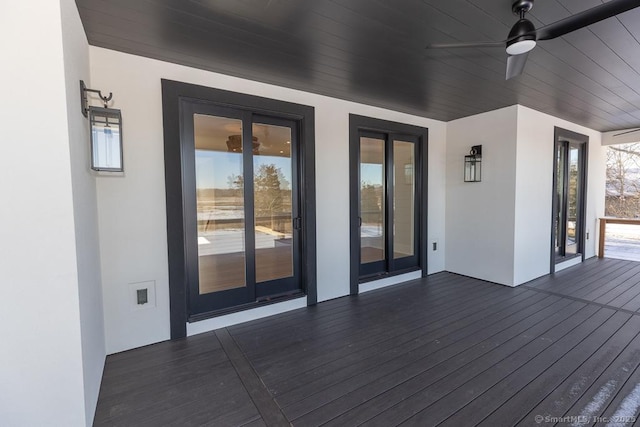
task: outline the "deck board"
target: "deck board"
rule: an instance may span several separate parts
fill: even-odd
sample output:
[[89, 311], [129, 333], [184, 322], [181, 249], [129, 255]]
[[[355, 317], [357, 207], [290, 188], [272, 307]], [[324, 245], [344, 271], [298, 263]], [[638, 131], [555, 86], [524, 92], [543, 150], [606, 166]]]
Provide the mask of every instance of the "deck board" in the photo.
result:
[[581, 265], [562, 271], [551, 276], [545, 276], [522, 285], [525, 288], [551, 292], [571, 298], [585, 300], [619, 309], [640, 312], [640, 263], [636, 262], [605, 258], [603, 259], [591, 258]]
[[[378, 327], [370, 327], [366, 333], [362, 333], [368, 324], [373, 324], [376, 314], [372, 313], [367, 317], [346, 325], [344, 330], [327, 336], [309, 343], [304, 347], [307, 352], [317, 351], [310, 356], [302, 359], [290, 351], [290, 345], [286, 346], [275, 354], [264, 356], [254, 365], [269, 387], [285, 375], [290, 376], [308, 370], [332, 360], [339, 359], [360, 348], [368, 346], [398, 334], [397, 325], [401, 324], [407, 329], [415, 327], [426, 329], [434, 329], [444, 326], [452, 316], [456, 316], [453, 310], [457, 309], [466, 315], [470, 315], [478, 310], [476, 304], [483, 303], [483, 299], [477, 297], [471, 299], [464, 304], [457, 304], [453, 301], [441, 308], [430, 311], [428, 305], [417, 310], [406, 309], [396, 315], [377, 312], [381, 319]], [[427, 323], [421, 315], [427, 314], [432, 322]], [[417, 326], [413, 321], [416, 317], [420, 319]], [[494, 299], [498, 294], [491, 294]]]
[[[475, 316], [457, 317], [449, 318], [448, 324], [437, 325], [436, 328], [419, 326], [401, 333], [386, 341], [377, 342], [371, 346], [351, 353], [347, 356], [292, 377], [287, 375], [288, 381], [279, 382], [273, 391], [279, 403], [286, 406], [302, 398], [312, 395], [334, 383], [337, 379], [347, 380], [363, 372], [373, 369], [407, 352], [415, 351], [427, 343], [446, 336], [453, 337], [453, 332], [462, 337], [475, 332], [480, 328], [477, 323], [482, 317]], [[548, 297], [541, 295], [536, 295], [521, 302], [516, 299], [510, 299], [513, 303], [510, 311], [515, 312]], [[498, 321], [508, 318], [509, 311], [493, 313], [494, 318]]]
[[[632, 316], [628, 314], [618, 312], [580, 342], [569, 345], [569, 341], [553, 343], [557, 347], [542, 353], [522, 366], [494, 385], [488, 390], [446, 420], [445, 425], [453, 426], [466, 422], [478, 423], [499, 408], [505, 408], [506, 412], [502, 417], [494, 417], [495, 421], [499, 420], [504, 421], [509, 415], [531, 405], [526, 402], [536, 399], [536, 395], [553, 388], [563, 377], [567, 373], [588, 359], [606, 343], [609, 349], [615, 349], [615, 344], [608, 341], [611, 337], [610, 332], [617, 327], [622, 327]], [[504, 402], [510, 400], [513, 395], [529, 386], [525, 401], [519, 401], [520, 406], [507, 406]], [[619, 328], [614, 337], [621, 337]], [[640, 324], [636, 322], [633, 326], [637, 328]], [[623, 340], [629, 338], [622, 335]]]
[[[571, 330], [576, 325], [588, 319], [596, 310], [578, 303], [570, 303], [566, 308], [571, 315], [567, 318], [561, 311], [551, 315], [547, 311], [543, 320], [532, 325], [525, 322], [518, 328], [513, 328], [507, 333], [501, 334], [486, 342], [482, 343], [450, 358], [440, 365], [436, 365], [389, 391], [383, 401], [395, 404], [375, 416], [375, 424], [396, 425], [421, 412], [413, 421], [419, 423], [432, 415], [436, 418], [441, 417], [444, 411], [450, 411], [457, 408], [450, 408], [447, 400], [444, 406], [434, 404], [453, 393], [457, 395], [485, 388], [492, 378], [476, 377], [486, 371], [492, 374], [491, 368], [498, 369], [508, 369], [512, 365], [523, 363], [538, 352], [544, 350], [549, 342], [538, 338], [542, 335], [565, 334], [567, 329]], [[466, 401], [453, 401], [454, 405], [461, 408]], [[471, 379], [483, 380], [477, 383]], [[429, 406], [430, 411], [422, 411]]]
[[[181, 340], [165, 342], [109, 356], [106, 363], [94, 425], [191, 425], [258, 426], [291, 423], [295, 426], [396, 425], [536, 425], [535, 417], [638, 415], [640, 408], [640, 262], [593, 258], [584, 263], [513, 288], [448, 273], [438, 273], [424, 279], [340, 299]], [[266, 409], [282, 418], [263, 418]]]
[[[640, 320], [639, 316], [634, 316], [623, 327], [592, 354], [582, 354], [582, 358], [570, 359], [565, 363], [561, 361], [550, 370], [526, 388], [520, 391], [497, 411], [490, 415], [483, 424], [489, 426], [498, 419], [509, 420], [513, 426], [521, 422], [525, 425], [529, 425], [536, 415], [545, 417], [550, 415], [566, 414], [588, 387], [596, 381], [615, 359], [624, 360], [629, 352], [633, 352], [640, 344], [640, 338], [637, 334], [640, 330]], [[558, 371], [565, 369], [564, 374]], [[530, 411], [525, 414], [523, 409]]]
[[[426, 348], [421, 353], [427, 357], [413, 359], [411, 363], [395, 363], [398, 369], [380, 372], [378, 367], [374, 371], [376, 375], [364, 376], [362, 386], [353, 390], [348, 394], [332, 401], [329, 408], [322, 408], [315, 413], [331, 415], [338, 413], [342, 414], [331, 422], [332, 425], [348, 425], [365, 421], [400, 402], [406, 397], [428, 385], [446, 378], [457, 369], [470, 363], [484, 356], [487, 361], [491, 359], [495, 349], [527, 330], [531, 325], [549, 318], [559, 309], [574, 303], [550, 297], [538, 304], [534, 304], [525, 309], [518, 308], [517, 314], [489, 325], [478, 323], [475, 328], [471, 328], [457, 335], [452, 335]], [[362, 397], [368, 397], [365, 402], [360, 401]], [[430, 349], [436, 350], [429, 354]]]
[[[498, 383], [510, 374], [539, 357], [543, 358], [543, 362], [549, 362], [555, 360], [563, 354], [566, 347], [575, 345], [584, 339], [600, 325], [612, 317], [613, 312], [605, 309], [600, 309], [591, 316], [587, 307], [540, 335], [534, 340], [525, 345], [485, 370], [483, 366], [477, 367], [473, 365], [456, 376], [454, 381], [447, 381], [446, 387], [434, 386], [427, 390], [431, 400], [419, 402], [418, 405], [424, 405], [438, 398], [435, 402], [405, 421], [406, 424], [424, 423], [433, 421], [439, 423], [454, 415], [473, 400]], [[457, 385], [457, 387], [444, 396], [445, 392]], [[561, 343], [554, 347], [555, 342]], [[405, 417], [405, 413], [400, 416]]]
[[[483, 336], [490, 333], [493, 328], [498, 329], [510, 313], [501, 314], [496, 314], [494, 318], [482, 323], [473, 319], [469, 322], [456, 321], [441, 329], [433, 329], [422, 335], [397, 345], [393, 342], [381, 348], [369, 358], [365, 354], [351, 365], [345, 366], [341, 371], [327, 372], [333, 365], [323, 370], [326, 376], [318, 376], [314, 371], [299, 377], [299, 381], [303, 386], [277, 398], [278, 402], [284, 405], [286, 411], [301, 411], [300, 407], [317, 407], [321, 401], [340, 400], [339, 404], [346, 405], [349, 399], [342, 394], [358, 389], [355, 398], [357, 402], [359, 394], [358, 386], [366, 386], [376, 379], [395, 381], [394, 374], [397, 369], [401, 369], [413, 362], [419, 370], [421, 360], [428, 356], [444, 358], [448, 354], [456, 353], [456, 346], [472, 345], [473, 339], [465, 340], [474, 334], [477, 341]], [[530, 310], [522, 305], [515, 304], [511, 311]], [[292, 408], [286, 406], [296, 403]], [[545, 305], [551, 304], [548, 300]]]

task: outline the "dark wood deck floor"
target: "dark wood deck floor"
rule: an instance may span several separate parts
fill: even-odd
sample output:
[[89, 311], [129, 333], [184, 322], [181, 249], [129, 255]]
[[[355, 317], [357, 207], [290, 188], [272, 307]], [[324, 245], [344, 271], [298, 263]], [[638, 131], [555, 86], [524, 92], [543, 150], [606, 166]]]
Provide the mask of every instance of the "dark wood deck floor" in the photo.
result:
[[[571, 425], [592, 425], [597, 417], [636, 417], [640, 409], [640, 263], [608, 259], [592, 259], [579, 266], [534, 281], [513, 289], [447, 273], [434, 274], [429, 278], [350, 297], [178, 341], [162, 343], [108, 357], [94, 425], [203, 425], [228, 426], [288, 425], [303, 426], [400, 425], [501, 426], [524, 425]], [[552, 417], [575, 417], [555, 421]]]

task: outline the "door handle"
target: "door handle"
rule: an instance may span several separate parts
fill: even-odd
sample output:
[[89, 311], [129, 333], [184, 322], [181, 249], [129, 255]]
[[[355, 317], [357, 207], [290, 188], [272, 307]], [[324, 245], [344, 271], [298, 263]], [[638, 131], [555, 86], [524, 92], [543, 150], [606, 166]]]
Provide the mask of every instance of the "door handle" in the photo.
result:
[[302, 227], [302, 218], [298, 217], [293, 219], [293, 228], [297, 230], [300, 230]]

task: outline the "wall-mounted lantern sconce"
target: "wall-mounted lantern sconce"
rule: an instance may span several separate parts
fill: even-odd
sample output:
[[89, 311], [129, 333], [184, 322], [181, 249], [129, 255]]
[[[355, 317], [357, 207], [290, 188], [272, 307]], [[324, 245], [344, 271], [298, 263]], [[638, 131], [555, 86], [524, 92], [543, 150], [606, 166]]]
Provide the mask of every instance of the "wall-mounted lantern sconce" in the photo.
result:
[[[123, 172], [123, 153], [122, 130], [122, 120], [121, 111], [117, 109], [108, 108], [108, 103], [112, 98], [112, 92], [107, 96], [103, 96], [101, 92], [97, 90], [87, 88], [82, 80], [80, 81], [81, 97], [81, 106], [83, 115], [89, 118], [91, 146], [91, 168], [96, 171]], [[104, 104], [104, 108], [100, 107], [89, 106], [89, 102], [87, 92], [97, 93]]]
[[471, 148], [470, 154], [465, 156], [464, 163], [464, 182], [481, 182], [482, 152], [482, 145], [476, 145]]

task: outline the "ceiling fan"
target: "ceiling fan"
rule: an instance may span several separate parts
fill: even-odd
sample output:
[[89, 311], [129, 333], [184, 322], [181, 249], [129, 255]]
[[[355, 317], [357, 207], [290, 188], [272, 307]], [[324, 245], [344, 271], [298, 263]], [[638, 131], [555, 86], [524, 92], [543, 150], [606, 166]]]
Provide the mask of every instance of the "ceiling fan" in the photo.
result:
[[561, 36], [640, 6], [640, 0], [612, 0], [608, 2], [536, 29], [532, 22], [525, 18], [525, 14], [532, 9], [534, 0], [515, 0], [512, 5], [512, 12], [520, 18], [511, 29], [506, 40], [495, 42], [490, 41], [481, 42], [435, 44], [428, 45], [427, 49], [475, 48], [498, 47], [506, 47], [507, 61], [506, 79], [508, 80], [519, 75], [523, 72], [528, 54], [536, 45], [537, 41], [550, 40]]

